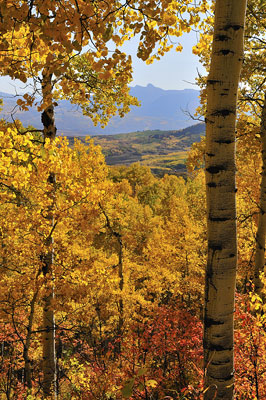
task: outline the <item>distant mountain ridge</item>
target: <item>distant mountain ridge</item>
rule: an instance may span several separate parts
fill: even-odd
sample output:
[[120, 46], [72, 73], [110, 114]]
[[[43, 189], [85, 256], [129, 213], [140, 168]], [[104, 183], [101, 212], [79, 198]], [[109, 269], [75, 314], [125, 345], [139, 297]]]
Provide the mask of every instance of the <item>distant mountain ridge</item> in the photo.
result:
[[[141, 86], [136, 86], [131, 88], [131, 94], [139, 99], [141, 103], [140, 107], [133, 106], [130, 112], [123, 118], [113, 117], [105, 129], [94, 126], [88, 117], [83, 116], [81, 111], [77, 106], [73, 105], [68, 101], [60, 101], [58, 106], [55, 110], [56, 124], [58, 132], [68, 136], [72, 136], [108, 134], [127, 133], [135, 131], [152, 130], [177, 130], [185, 128], [195, 123], [185, 112], [194, 113], [199, 104], [199, 91], [193, 89], [175, 90], [164, 90], [149, 84], [145, 87]], [[24, 126], [31, 125], [41, 129], [40, 114], [33, 108], [27, 112], [23, 112], [17, 109], [13, 117], [21, 120]], [[4, 101], [4, 106], [0, 116], [10, 121], [12, 120], [10, 115], [16, 104], [16, 97], [9, 94], [0, 92], [0, 96]]]

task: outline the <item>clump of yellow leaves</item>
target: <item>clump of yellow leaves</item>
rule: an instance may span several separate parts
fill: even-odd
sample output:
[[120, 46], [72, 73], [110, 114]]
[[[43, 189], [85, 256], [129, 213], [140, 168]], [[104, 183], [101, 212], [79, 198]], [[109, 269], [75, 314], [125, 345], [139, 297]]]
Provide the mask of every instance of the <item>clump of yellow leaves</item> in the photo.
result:
[[[131, 1], [130, 3], [117, 1], [102, 2], [100, 7], [97, 1], [88, 4], [82, 0], [60, 2], [37, 0], [33, 3], [13, 0], [1, 3], [1, 15], [0, 30], [1, 36], [0, 49], [1, 75], [8, 75], [13, 79], [18, 79], [25, 83], [31, 78], [34, 83], [34, 90], [18, 100], [18, 105], [24, 110], [33, 105], [38, 106], [38, 110], [42, 111], [57, 98], [66, 98], [79, 105], [95, 124], [100, 123], [104, 126], [110, 117], [117, 113], [122, 116], [129, 111], [129, 106], [137, 104], [135, 99], [130, 96], [128, 85], [132, 78], [131, 58], [118, 49], [124, 42], [139, 34], [140, 38], [137, 56], [149, 64], [155, 59], [159, 59], [173, 47], [172, 38], [180, 36], [198, 25], [200, 20], [199, 14], [208, 10], [208, 2], [203, 0], [197, 5], [190, 0], [179, 2], [167, 0], [161, 2]], [[36, 96], [41, 89], [41, 74], [45, 71], [46, 75], [51, 74], [54, 93], [48, 98], [43, 98], [40, 105]], [[175, 46], [177, 51], [181, 51], [182, 47], [178, 42]], [[111, 52], [109, 42], [115, 47]]]

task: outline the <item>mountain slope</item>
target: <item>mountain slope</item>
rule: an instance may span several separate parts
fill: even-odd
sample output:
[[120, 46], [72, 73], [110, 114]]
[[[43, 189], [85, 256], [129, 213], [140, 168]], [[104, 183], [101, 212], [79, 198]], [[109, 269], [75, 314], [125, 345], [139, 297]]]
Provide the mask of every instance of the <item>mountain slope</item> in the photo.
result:
[[[108, 134], [114, 134], [122, 132], [128, 133], [134, 131], [153, 130], [158, 129], [167, 130], [182, 129], [194, 123], [183, 111], [189, 111], [192, 115], [199, 104], [198, 91], [192, 89], [178, 90], [163, 90], [150, 84], [145, 87], [139, 86], [131, 87], [131, 94], [139, 99], [141, 103], [141, 107], [133, 106], [129, 114], [122, 119], [118, 117], [112, 118], [108, 125], [104, 130], [99, 127], [94, 127], [92, 123], [88, 117], [83, 116], [81, 110], [76, 106], [67, 101], [60, 101], [58, 106], [55, 111], [56, 117], [56, 123], [59, 133], [70, 136], [85, 135]], [[16, 108], [14, 118], [20, 119], [25, 126], [32, 125], [41, 129], [40, 114], [33, 108], [27, 112], [23, 112]], [[0, 98], [4, 99], [4, 108], [0, 116], [11, 121], [10, 113], [14, 110], [17, 98], [11, 95], [4, 93], [0, 93]]]
[[[155, 130], [151, 130], [112, 135], [101, 135], [93, 137], [95, 144], [99, 144], [102, 148], [104, 154], [108, 165], [128, 165], [135, 162], [139, 162], [144, 165], [149, 165], [155, 174], [162, 175], [166, 173], [171, 174], [184, 174], [186, 170], [185, 161], [187, 157], [187, 153], [193, 142], [198, 142], [205, 133], [205, 124], [198, 124], [181, 130], [165, 131]], [[74, 138], [69, 136], [69, 140], [72, 145]], [[85, 137], [78, 137], [81, 141], [85, 141]]]

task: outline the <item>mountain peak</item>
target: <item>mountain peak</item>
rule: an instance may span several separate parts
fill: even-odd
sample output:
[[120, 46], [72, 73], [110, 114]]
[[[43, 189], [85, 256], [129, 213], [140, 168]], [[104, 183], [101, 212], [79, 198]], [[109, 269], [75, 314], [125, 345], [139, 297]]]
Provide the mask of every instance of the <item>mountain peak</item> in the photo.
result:
[[[141, 106], [139, 107], [132, 106], [130, 112], [123, 118], [116, 117], [112, 118], [107, 126], [104, 130], [98, 126], [95, 127], [89, 118], [82, 115], [82, 112], [72, 105], [66, 100], [59, 102], [59, 106], [55, 110], [55, 118], [58, 131], [66, 135], [87, 135], [125, 133], [134, 131], [153, 130], [176, 130], [188, 127], [195, 122], [190, 119], [183, 110], [187, 110], [192, 116], [199, 104], [199, 91], [191, 89], [179, 90], [165, 90], [157, 87], [150, 83], [146, 87], [137, 85], [130, 88], [130, 93], [139, 99]], [[17, 109], [15, 117], [21, 120], [24, 126], [32, 125], [39, 129], [43, 129], [40, 119], [40, 113], [33, 107], [27, 113]], [[0, 116], [11, 121], [10, 114], [16, 103], [16, 99], [14, 96], [1, 93], [0, 97], [4, 97], [4, 106]]]

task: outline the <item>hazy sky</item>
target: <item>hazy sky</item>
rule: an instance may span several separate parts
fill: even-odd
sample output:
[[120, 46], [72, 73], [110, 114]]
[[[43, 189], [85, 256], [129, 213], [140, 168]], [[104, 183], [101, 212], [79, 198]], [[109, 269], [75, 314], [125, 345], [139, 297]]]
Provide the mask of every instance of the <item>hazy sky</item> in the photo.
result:
[[[136, 53], [137, 45], [136, 41], [127, 42], [126, 46], [124, 46], [124, 51], [132, 56], [134, 74], [133, 72], [134, 81], [129, 85], [133, 86], [138, 85], [145, 86], [150, 83], [163, 89], [174, 89], [176, 90], [188, 88], [195, 89], [199, 88], [193, 84], [196, 76], [197, 76], [197, 68], [201, 73], [205, 72], [198, 61], [198, 57], [192, 54], [192, 46], [197, 43], [196, 33], [192, 32], [191, 33], [180, 38], [175, 39], [183, 45], [183, 50], [181, 53], [177, 53], [174, 49], [168, 53], [159, 61], [154, 61], [152, 65], [147, 65], [141, 60], [136, 57]], [[6, 77], [0, 77], [0, 92], [3, 92], [15, 94], [15, 86], [18, 93], [22, 92], [23, 84], [19, 81], [13, 81]]]

